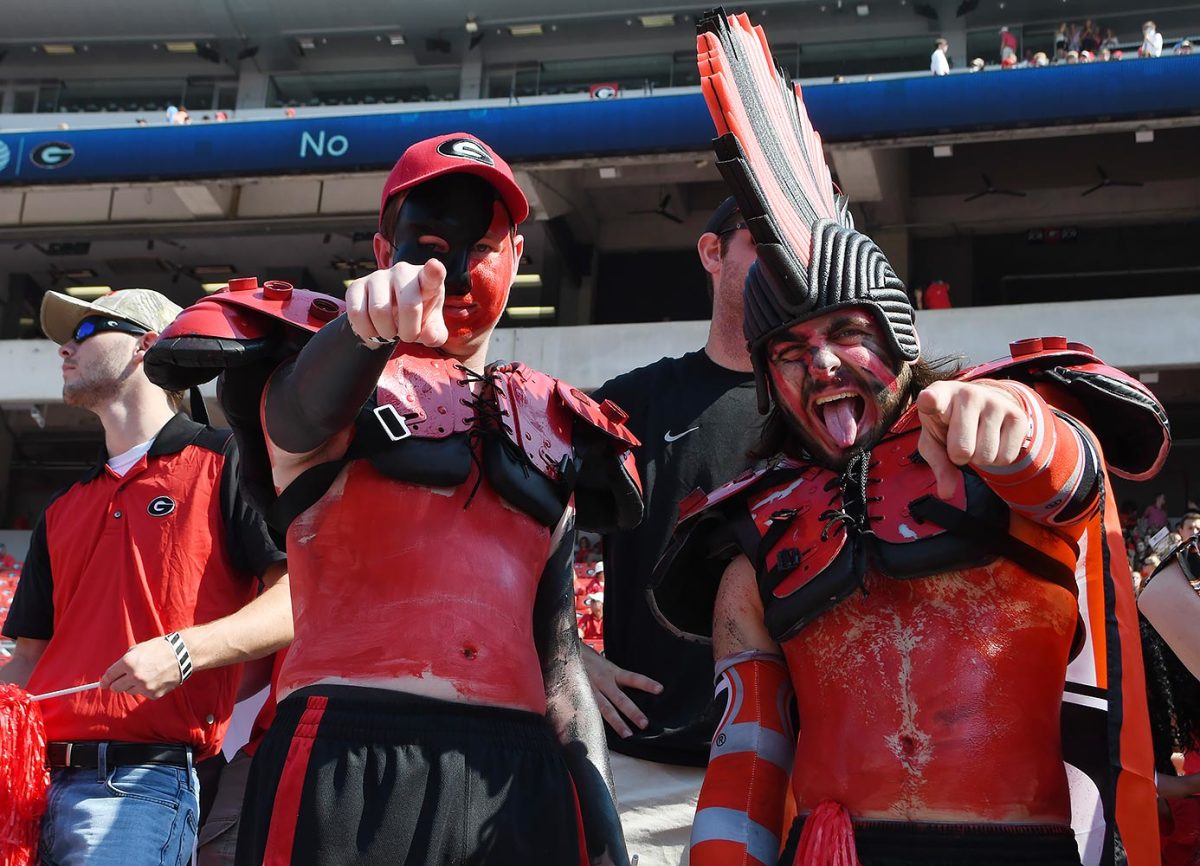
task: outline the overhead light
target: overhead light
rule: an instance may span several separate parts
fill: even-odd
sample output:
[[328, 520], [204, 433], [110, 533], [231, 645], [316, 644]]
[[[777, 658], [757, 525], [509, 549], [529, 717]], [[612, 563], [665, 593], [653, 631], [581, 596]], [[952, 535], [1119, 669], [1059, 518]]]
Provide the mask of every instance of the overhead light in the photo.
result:
[[83, 299], [96, 299], [102, 297], [111, 293], [113, 289], [109, 286], [70, 286], [64, 290], [70, 296]]
[[603, 166], [598, 169], [599, 178], [604, 179], [614, 179], [620, 177], [620, 171], [619, 167], [613, 166]]
[[953, 145], [947, 144], [943, 145], [933, 145], [933, 156], [936, 158], [947, 158], [953, 156]]
[[44, 44], [41, 46], [44, 53], [48, 55], [73, 55], [77, 52], [74, 44]]
[[861, 3], [856, 6], [856, 11], [857, 15], [861, 17], [865, 17], [869, 15], [870, 11], [869, 4]]
[[59, 276], [64, 277], [69, 280], [78, 281], [90, 280], [96, 278], [97, 273], [94, 269], [88, 268], [77, 268], [79, 269], [64, 270], [59, 272]]
[[506, 312], [510, 318], [526, 320], [552, 318], [555, 314], [557, 309], [553, 306], [516, 306], [507, 308]]
[[316, 43], [314, 37], [297, 37], [296, 42], [298, 47], [303, 50], [314, 50]]
[[543, 286], [540, 274], [517, 274], [513, 281], [513, 287], [536, 288]]
[[205, 282], [200, 285], [205, 293], [211, 294], [226, 288], [228, 284], [223, 282]]
[[651, 15], [639, 15], [638, 19], [642, 26], [646, 28], [652, 28], [674, 26], [676, 22], [674, 14], [653, 14]]
[[466, 19], [464, 27], [466, 32], [471, 34], [477, 33], [479, 29], [479, 25], [475, 17], [471, 16]]
[[511, 35], [517, 37], [539, 36], [543, 35], [543, 26], [538, 22], [537, 24], [530, 24], [510, 25], [508, 28]]
[[406, 40], [403, 34], [399, 33], [390, 33], [388, 37], [389, 44], [394, 47], [397, 46], [403, 46], [406, 44]]
[[165, 48], [169, 53], [194, 54], [197, 53], [197, 44], [193, 41], [168, 41], [163, 43]]
[[1135, 143], [1141, 144], [1144, 143], [1154, 143], [1154, 130], [1151, 129], [1135, 130]]
[[207, 265], [199, 265], [188, 268], [192, 274], [198, 277], [209, 276], [222, 276], [235, 274], [237, 270], [234, 266], [227, 264], [209, 264]]

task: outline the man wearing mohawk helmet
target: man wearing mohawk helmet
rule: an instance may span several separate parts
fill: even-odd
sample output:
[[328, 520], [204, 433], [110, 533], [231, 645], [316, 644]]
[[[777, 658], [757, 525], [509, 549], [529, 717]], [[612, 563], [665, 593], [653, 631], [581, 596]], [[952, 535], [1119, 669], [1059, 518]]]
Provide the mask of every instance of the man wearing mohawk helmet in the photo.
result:
[[[681, 522], [654, 579], [653, 602], [663, 622], [680, 634], [713, 644], [718, 694], [727, 697], [692, 829], [691, 863], [904, 866], [927, 863], [996, 866], [1017, 862], [1077, 866], [1082, 861], [1157, 864], [1152, 770], [1135, 618], [1124, 558], [1106, 556], [1106, 516], [1115, 517], [1107, 473], [1147, 478], [1161, 466], [1169, 440], [1163, 410], [1140, 383], [1105, 365], [1085, 345], [1054, 337], [1013, 343], [1013, 357], [964, 372], [924, 360], [906, 290], [877, 244], [853, 227], [844, 198], [836, 196], [817, 136], [796, 90], [774, 70], [761, 30], [719, 12], [702, 19], [698, 48], [704, 93], [718, 130], [717, 159], [759, 246], [745, 285], [745, 328], [766, 423], [758, 451], [773, 462], [708, 494], [698, 491], [681, 505]], [[1116, 721], [1076, 714], [1070, 660], [1085, 662], [1094, 680], [1075, 697], [1113, 707]], [[1095, 838], [1076, 840], [1071, 817], [1091, 805], [1104, 814]], [[703, 581], [712, 558], [728, 563], [719, 582]], [[1099, 754], [1079, 747], [1084, 734], [1098, 734]], [[789, 784], [798, 818], [784, 826]]]

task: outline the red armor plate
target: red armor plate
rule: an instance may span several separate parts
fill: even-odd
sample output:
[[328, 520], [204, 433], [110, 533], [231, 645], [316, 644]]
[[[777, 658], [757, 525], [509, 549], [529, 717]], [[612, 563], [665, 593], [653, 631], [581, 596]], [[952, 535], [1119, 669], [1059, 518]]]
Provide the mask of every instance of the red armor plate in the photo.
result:
[[465, 375], [456, 363], [436, 350], [413, 344], [399, 344], [379, 380], [375, 396], [379, 405], [391, 404], [406, 421], [414, 438], [439, 439], [469, 430], [476, 411], [471, 403], [472, 395]]
[[560, 380], [556, 380], [558, 396], [576, 417], [621, 443], [627, 448], [639, 447], [640, 442], [625, 425], [628, 415], [616, 404], [611, 400], [606, 400], [601, 404], [597, 404], [590, 396]]
[[573, 454], [573, 414], [557, 397], [557, 380], [518, 363], [494, 367], [496, 400], [502, 413], [506, 413], [505, 430], [516, 445], [520, 447], [537, 471], [555, 481], [559, 480], [564, 459]]
[[767, 557], [766, 568], [770, 570], [776, 563], [781, 550], [793, 548], [800, 552], [800, 564], [772, 590], [776, 597], [783, 598], [798, 590], [827, 568], [842, 548], [846, 539], [845, 528], [839, 524], [833, 525], [823, 541], [822, 534], [827, 521], [820, 516], [827, 510], [840, 507], [840, 490], [824, 491], [824, 482], [833, 476], [815, 465], [806, 469], [802, 475], [782, 485], [751, 496], [747, 504], [760, 535], [769, 531], [775, 515], [795, 514], [787, 530]]
[[164, 330], [160, 338], [178, 337], [195, 335], [236, 339], [259, 338], [265, 332], [262, 317], [296, 326], [313, 333], [345, 311], [344, 302], [325, 294], [294, 288], [284, 281], [268, 281], [260, 287], [256, 278], [231, 280], [229, 287], [197, 301]]

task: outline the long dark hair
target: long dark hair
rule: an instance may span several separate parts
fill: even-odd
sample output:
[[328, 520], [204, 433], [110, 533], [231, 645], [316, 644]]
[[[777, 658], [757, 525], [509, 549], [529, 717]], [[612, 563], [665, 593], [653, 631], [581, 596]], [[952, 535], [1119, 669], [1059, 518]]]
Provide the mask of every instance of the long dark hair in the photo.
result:
[[1139, 615], [1153, 748], [1156, 769], [1162, 773], [1176, 774], [1170, 758], [1172, 753], [1193, 750], [1200, 747], [1200, 682], [1183, 664], [1148, 621]]
[[[788, 423], [787, 418], [777, 402], [773, 401], [772, 407], [763, 426], [758, 442], [747, 455], [754, 460], [769, 459], [781, 453], [798, 456], [804, 452], [804, 445], [793, 433]], [[963, 360], [961, 356], [945, 356], [932, 359], [920, 358], [910, 366], [911, 376], [908, 388], [910, 400], [914, 400], [921, 390], [935, 382], [952, 379], [961, 371]]]

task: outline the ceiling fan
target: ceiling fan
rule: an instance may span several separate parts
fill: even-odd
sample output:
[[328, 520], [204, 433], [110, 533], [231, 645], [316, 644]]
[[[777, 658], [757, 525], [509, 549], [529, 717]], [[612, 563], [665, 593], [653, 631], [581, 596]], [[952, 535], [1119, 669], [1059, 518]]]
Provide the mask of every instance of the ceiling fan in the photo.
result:
[[997, 188], [988, 175], [981, 173], [981, 177], [984, 183], [984, 190], [969, 196], [963, 202], [969, 202], [984, 196], [991, 195], [1003, 195], [1015, 197], [1026, 197], [1026, 192]]
[[672, 197], [671, 193], [667, 193], [661, 198], [657, 207], [653, 209], [635, 210], [627, 212], [631, 215], [642, 214], [656, 214], [676, 223], [680, 224], [685, 223], [683, 219], [669, 212], [668, 207]]
[[1144, 185], [1142, 182], [1120, 181], [1112, 180], [1100, 165], [1096, 165], [1096, 169], [1101, 179], [1098, 183], [1081, 193], [1081, 197], [1087, 196], [1104, 188], [1112, 186], [1135, 187], [1140, 187]]

